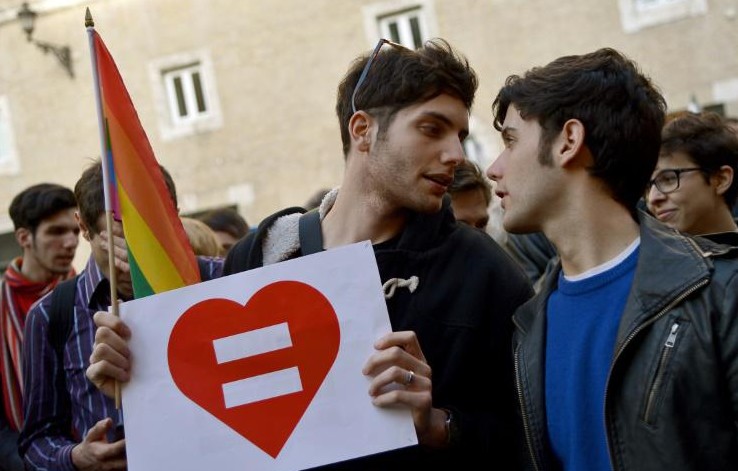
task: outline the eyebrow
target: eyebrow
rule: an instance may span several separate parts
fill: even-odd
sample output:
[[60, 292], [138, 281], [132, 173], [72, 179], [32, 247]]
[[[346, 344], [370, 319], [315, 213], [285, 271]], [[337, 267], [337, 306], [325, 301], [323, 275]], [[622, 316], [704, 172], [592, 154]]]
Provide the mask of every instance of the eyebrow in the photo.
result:
[[[445, 124], [449, 127], [454, 127], [455, 125], [452, 120], [445, 115], [441, 113], [434, 111], [425, 111], [421, 113], [421, 117], [431, 117], [437, 119]], [[468, 128], [464, 127], [460, 130], [459, 134], [462, 140], [468, 136], [469, 132]]]

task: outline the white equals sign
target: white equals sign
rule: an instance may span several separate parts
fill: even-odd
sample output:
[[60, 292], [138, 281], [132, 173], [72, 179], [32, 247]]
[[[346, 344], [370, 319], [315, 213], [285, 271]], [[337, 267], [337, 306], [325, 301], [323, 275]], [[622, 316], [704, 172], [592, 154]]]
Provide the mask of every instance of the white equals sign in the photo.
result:
[[[297, 366], [223, 384], [222, 388], [226, 409], [301, 391], [303, 389]], [[220, 364], [290, 347], [292, 343], [287, 322], [218, 339], [213, 342], [217, 363]]]

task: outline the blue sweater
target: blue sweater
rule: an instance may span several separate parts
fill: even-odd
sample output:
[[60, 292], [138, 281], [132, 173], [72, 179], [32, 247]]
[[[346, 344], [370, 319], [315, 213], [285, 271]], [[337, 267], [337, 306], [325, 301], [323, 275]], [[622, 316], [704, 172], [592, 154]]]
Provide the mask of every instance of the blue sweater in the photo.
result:
[[612, 359], [619, 322], [631, 287], [639, 251], [636, 249], [617, 265], [602, 272], [578, 281], [570, 281], [560, 275], [558, 287], [548, 299], [547, 310], [546, 358], [545, 388], [548, 432], [554, 454], [565, 471], [595, 471], [611, 469], [604, 425], [604, 390]]

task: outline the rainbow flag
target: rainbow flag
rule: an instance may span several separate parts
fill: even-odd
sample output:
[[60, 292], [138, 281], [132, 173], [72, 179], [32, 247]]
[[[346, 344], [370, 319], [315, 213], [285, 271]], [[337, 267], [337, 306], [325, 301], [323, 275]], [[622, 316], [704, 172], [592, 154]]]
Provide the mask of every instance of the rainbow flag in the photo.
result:
[[111, 184], [109, 192], [112, 200], [118, 203], [128, 249], [129, 261], [135, 299], [192, 284], [200, 281], [198, 265], [174, 204], [164, 181], [163, 175], [123, 81], [112, 57], [98, 33], [93, 30], [92, 35], [99, 89], [107, 147], [105, 158], [113, 158], [107, 178]]

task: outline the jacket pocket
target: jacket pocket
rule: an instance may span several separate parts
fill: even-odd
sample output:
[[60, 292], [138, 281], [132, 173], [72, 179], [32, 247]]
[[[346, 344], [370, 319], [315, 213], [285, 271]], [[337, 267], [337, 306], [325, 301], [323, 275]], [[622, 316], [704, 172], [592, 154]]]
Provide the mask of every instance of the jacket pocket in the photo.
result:
[[653, 378], [650, 382], [646, 391], [645, 404], [643, 415], [643, 421], [647, 424], [653, 426], [656, 422], [657, 410], [658, 406], [662, 400], [663, 392], [670, 369], [670, 365], [675, 354], [680, 341], [686, 333], [687, 322], [678, 320], [674, 320], [670, 325], [666, 340], [662, 343], [656, 369]]

